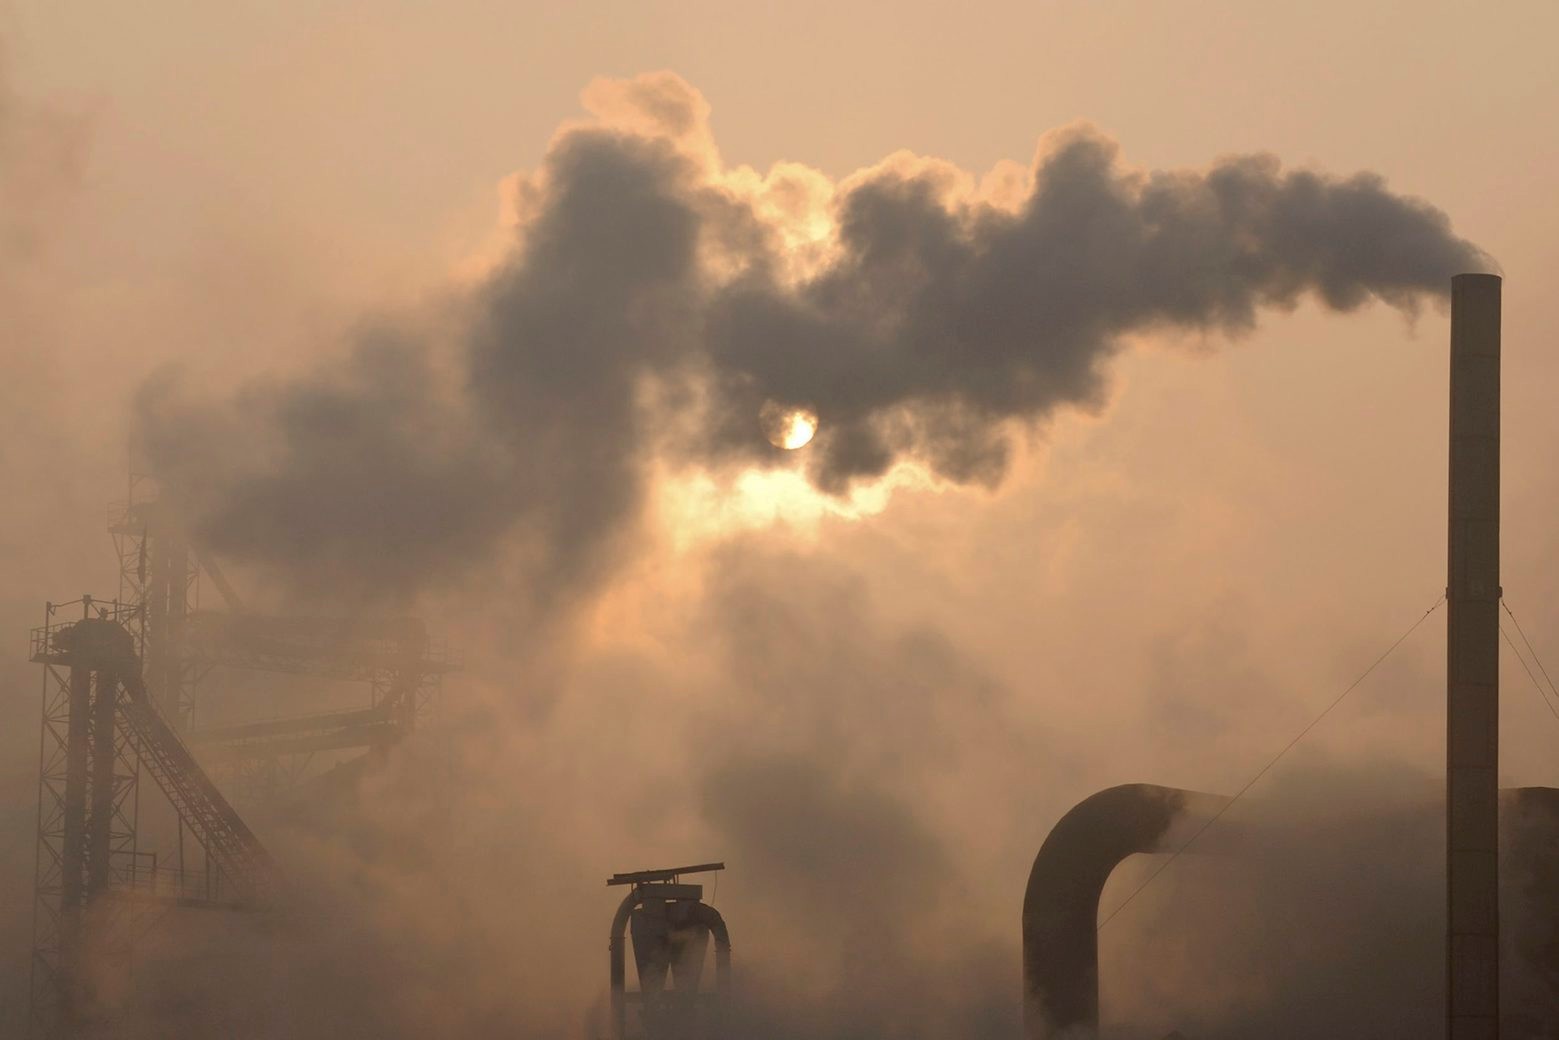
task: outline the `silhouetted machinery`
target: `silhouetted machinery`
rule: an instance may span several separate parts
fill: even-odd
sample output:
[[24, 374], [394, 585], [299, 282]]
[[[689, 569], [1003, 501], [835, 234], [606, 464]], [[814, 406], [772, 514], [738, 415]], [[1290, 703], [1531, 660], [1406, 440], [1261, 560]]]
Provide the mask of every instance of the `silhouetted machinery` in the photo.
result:
[[[73, 604], [50, 604], [45, 625], [32, 632], [31, 659], [45, 666], [45, 676], [30, 1034], [42, 1038], [93, 1035], [112, 1015], [113, 993], [128, 982], [133, 942], [159, 910], [181, 905], [259, 910], [273, 903], [279, 881], [268, 853], [201, 766], [147, 690], [134, 635], [122, 622], [126, 610], [85, 597]], [[179, 864], [173, 869], [138, 844], [139, 780], [149, 775], [207, 856], [206, 871], [192, 875]], [[80, 604], [82, 618], [55, 621], [56, 610]]]
[[[148, 691], [172, 727], [192, 746], [232, 798], [251, 805], [272, 802], [334, 767], [366, 764], [402, 740], [435, 710], [444, 675], [459, 669], [459, 661], [415, 619], [384, 612], [395, 605], [383, 602], [349, 617], [268, 616], [247, 607], [209, 551], [197, 551], [188, 539], [176, 498], [169, 502], [150, 475], [132, 469], [127, 500], [111, 509], [110, 527], [120, 564], [118, 607], [121, 621], [134, 637]], [[223, 696], [229, 710], [213, 713], [209, 696], [237, 673], [267, 673], [367, 686], [368, 701], [290, 715]], [[202, 603], [201, 590], [209, 583], [226, 609]], [[361, 751], [361, 758], [343, 760], [341, 756]]]
[[[1500, 586], [1499, 572], [1501, 279], [1491, 274], [1462, 274], [1452, 278], [1447, 612], [1446, 873], [1446, 1036], [1451, 1040], [1496, 1040], [1503, 1026], [1509, 1036], [1559, 1037], [1559, 790], [1547, 788], [1498, 789]], [[1097, 911], [1100, 892], [1117, 863], [1133, 854], [1172, 851], [1185, 846], [1177, 832], [1196, 833], [1229, 802], [1226, 798], [1136, 783], [1108, 789], [1081, 802], [1057, 823], [1034, 862], [1023, 907], [1024, 1034], [1030, 1040], [1094, 1037], [1098, 1031]]]
[[[632, 886], [613, 918], [610, 938], [611, 1040], [721, 1040], [726, 1034], [726, 1018], [731, 987], [730, 939], [722, 916], [702, 899], [703, 885], [681, 883], [680, 876], [724, 870], [723, 862], [614, 874], [607, 886]], [[639, 990], [627, 991], [625, 933], [631, 937]], [[701, 988], [710, 939], [714, 944], [715, 982], [711, 991]]]
[[[436, 705], [443, 676], [460, 665], [415, 619], [366, 611], [351, 618], [274, 617], [248, 610], [210, 554], [196, 554], [173, 503], [154, 490], [157, 481], [132, 467], [127, 500], [110, 511], [110, 529], [119, 563], [118, 596], [46, 604], [43, 625], [31, 632], [30, 659], [44, 667], [42, 699], [29, 1035], [44, 1040], [97, 1036], [132, 990], [133, 948], [163, 916], [178, 906], [263, 911], [282, 902], [271, 859], [234, 804], [260, 804], [317, 779], [355, 773], [385, 757]], [[260, 717], [243, 696], [224, 697], [234, 710], [212, 726], [206, 697], [214, 670], [224, 680], [234, 671], [265, 672], [367, 686], [367, 703], [291, 717]], [[222, 612], [200, 606], [201, 578], [213, 585], [228, 609]], [[142, 805], [143, 776], [166, 796]]]

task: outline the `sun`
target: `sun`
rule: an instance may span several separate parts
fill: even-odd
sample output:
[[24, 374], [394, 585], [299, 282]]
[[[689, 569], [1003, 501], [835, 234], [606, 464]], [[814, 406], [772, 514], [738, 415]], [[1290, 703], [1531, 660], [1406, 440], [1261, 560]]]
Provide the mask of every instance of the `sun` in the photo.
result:
[[815, 416], [803, 410], [795, 410], [789, 414], [781, 437], [773, 442], [779, 447], [789, 451], [803, 447], [811, 441], [817, 429], [817, 420]]
[[775, 447], [787, 450], [795, 450], [803, 447], [811, 441], [816, 433], [819, 423], [818, 415], [809, 408], [783, 405], [770, 400], [760, 409], [759, 422], [765, 436]]

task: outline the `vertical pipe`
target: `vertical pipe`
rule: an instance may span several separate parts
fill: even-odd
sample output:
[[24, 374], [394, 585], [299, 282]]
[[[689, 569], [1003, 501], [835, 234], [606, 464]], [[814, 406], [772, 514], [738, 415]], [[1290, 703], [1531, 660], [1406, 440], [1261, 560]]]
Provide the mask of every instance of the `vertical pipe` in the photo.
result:
[[177, 595], [182, 594], [182, 585], [175, 592], [175, 580], [172, 574], [175, 553], [170, 551], [169, 526], [165, 521], [167, 510], [148, 503], [143, 509], [142, 547], [146, 557], [148, 573], [143, 592], [143, 678], [153, 701], [177, 731], [183, 728], [176, 683], [170, 683], [170, 672], [177, 667], [177, 662], [169, 662], [173, 648], [170, 639], [170, 615]]
[[609, 941], [609, 960], [611, 1040], [624, 1040], [626, 1033], [626, 997], [625, 992], [626, 982], [624, 936], [614, 934]]
[[639, 889], [635, 885], [624, 898], [615, 914], [611, 927], [609, 942], [609, 961], [611, 1040], [626, 1040], [626, 979], [625, 934], [631, 913], [641, 900]]
[[90, 754], [91, 672], [85, 665], [72, 664], [69, 674], [69, 707], [66, 740], [65, 779], [62, 815], [61, 884], [61, 909], [79, 908], [83, 895]]
[[115, 790], [115, 769], [116, 759], [115, 732], [118, 680], [112, 673], [100, 670], [96, 674], [91, 730], [92, 742], [90, 795], [90, 810], [87, 818], [86, 897], [88, 903], [110, 887], [110, 877]]
[[1498, 831], [1498, 683], [1500, 367], [1501, 278], [1485, 274], [1461, 274], [1452, 279], [1450, 386], [1447, 679], [1447, 1012], [1449, 1040], [1496, 1040], [1499, 1034]]
[[722, 917], [712, 908], [708, 908], [713, 916], [711, 930], [714, 937], [716, 977], [715, 1016], [713, 1036], [721, 1040], [728, 1036], [730, 1009], [733, 1002], [731, 959], [731, 944], [728, 930]]
[[706, 907], [710, 915], [710, 928], [714, 940], [716, 973], [716, 991], [723, 1003], [728, 1002], [731, 996], [731, 943], [727, 927], [722, 916], [711, 907]]
[[190, 553], [181, 531], [174, 527], [171, 517], [165, 521], [166, 533], [162, 539], [168, 597], [164, 621], [160, 679], [166, 704], [166, 711], [176, 730], [185, 731], [192, 727], [194, 708], [191, 691], [184, 672], [186, 618], [189, 606]]
[[69, 706], [66, 740], [65, 780], [62, 813], [60, 887], [59, 958], [61, 1015], [64, 1022], [74, 1022], [81, 1009], [82, 949], [82, 921], [89, 766], [89, 734], [91, 699], [91, 672], [84, 662], [72, 662], [69, 674]]

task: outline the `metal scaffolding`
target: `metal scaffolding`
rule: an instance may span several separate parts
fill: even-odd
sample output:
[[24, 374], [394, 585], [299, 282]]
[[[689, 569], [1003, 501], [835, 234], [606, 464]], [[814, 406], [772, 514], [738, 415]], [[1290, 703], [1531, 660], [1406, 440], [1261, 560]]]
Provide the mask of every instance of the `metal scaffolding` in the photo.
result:
[[[262, 909], [279, 902], [277, 875], [269, 857], [231, 800], [265, 801], [307, 780], [320, 754], [361, 749], [368, 763], [404, 738], [437, 709], [443, 676], [460, 664], [416, 619], [276, 617], [249, 611], [214, 560], [193, 550], [174, 503], [160, 494], [153, 479], [132, 469], [127, 498], [108, 512], [119, 568], [119, 596], [110, 602], [86, 596], [67, 604], [46, 604], [44, 624], [31, 633], [30, 659], [43, 666], [30, 1034], [40, 1040], [91, 1035], [113, 1015], [111, 994], [127, 990], [135, 941], [169, 909], [180, 906]], [[206, 723], [215, 674], [226, 670], [305, 676], [366, 685], [366, 704], [303, 715]], [[142, 846], [156, 827], [142, 820], [142, 775], [152, 778], [172, 812], [156, 818], [177, 826], [177, 858]], [[204, 577], [227, 609], [208, 609], [199, 601]], [[191, 836], [203, 862], [186, 871], [185, 836]]]
[[199, 608], [199, 569], [173, 513], [158, 499], [146, 497], [151, 479], [132, 473], [128, 500], [110, 508], [109, 525], [119, 563], [119, 603], [126, 607], [123, 623], [132, 634], [144, 665], [144, 678], [158, 705], [180, 731], [190, 728], [194, 720], [198, 684], [208, 670], [183, 652], [188, 616]]
[[[115, 712], [116, 685], [106, 676], [65, 666], [65, 661], [43, 656], [35, 633], [31, 657], [44, 663], [31, 983], [31, 1027], [37, 1036], [52, 1036], [60, 1025], [90, 1014], [80, 975], [89, 900], [91, 904], [94, 960], [101, 972], [127, 972], [134, 903], [106, 897], [137, 879], [136, 825], [139, 813], [139, 771]], [[91, 616], [92, 600], [87, 596], [78, 602], [84, 619]], [[59, 608], [51, 604], [46, 607], [46, 624]]]
[[[132, 468], [126, 500], [109, 510], [109, 526], [120, 565], [120, 603], [145, 665], [145, 683], [153, 700], [187, 742], [197, 747], [234, 797], [246, 803], [268, 802], [313, 776], [321, 753], [355, 749], [380, 755], [438, 712], [444, 675], [461, 667], [446, 646], [431, 639], [417, 618], [272, 616], [248, 610], [211, 554], [193, 552], [176, 506], [162, 496], [153, 478]], [[366, 685], [366, 704], [285, 717], [261, 718], [258, 709], [241, 721], [207, 722], [203, 691], [213, 672], [224, 669], [300, 676]], [[209, 609], [201, 603], [202, 578], [215, 589], [226, 610]]]
[[198, 611], [189, 615], [184, 634], [185, 674], [205, 675], [218, 668], [302, 676], [367, 685], [367, 704], [297, 715], [256, 719], [197, 728], [187, 738], [238, 788], [257, 801], [274, 796], [306, 779], [318, 754], [359, 748], [369, 755], [385, 753], [437, 711], [443, 676], [459, 667], [459, 662], [444, 646], [431, 642], [420, 620], [410, 619], [276, 617], [249, 613]]
[[[134, 942], [158, 909], [181, 904], [263, 907], [273, 898], [277, 882], [267, 853], [190, 753], [147, 692], [134, 632], [125, 622], [135, 611], [119, 603], [101, 604], [86, 596], [69, 604], [47, 604], [44, 624], [32, 632], [29, 659], [44, 666], [31, 986], [31, 1032], [38, 1037], [72, 1037], [90, 1031], [112, 1015], [112, 1001], [106, 997], [128, 983]], [[155, 853], [139, 848], [140, 778], [149, 774], [214, 865], [195, 886], [181, 870], [161, 870]]]

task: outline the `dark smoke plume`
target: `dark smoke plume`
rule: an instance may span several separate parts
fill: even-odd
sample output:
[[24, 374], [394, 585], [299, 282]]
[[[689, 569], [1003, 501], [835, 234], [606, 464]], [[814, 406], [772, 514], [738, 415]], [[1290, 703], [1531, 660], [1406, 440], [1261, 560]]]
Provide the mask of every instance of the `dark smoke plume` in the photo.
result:
[[[186, 495], [205, 543], [228, 555], [282, 568], [304, 583], [350, 595], [413, 590], [504, 561], [517, 567], [539, 602], [556, 603], [591, 587], [618, 561], [642, 502], [650, 459], [681, 465], [803, 465], [814, 486], [836, 493], [911, 461], [952, 482], [995, 485], [1005, 472], [1011, 438], [1066, 407], [1098, 408], [1106, 397], [1107, 362], [1128, 335], [1167, 329], [1235, 335], [1253, 328], [1261, 308], [1291, 308], [1309, 296], [1341, 311], [1378, 299], [1405, 311], [1443, 293], [1452, 273], [1491, 265], [1432, 205], [1393, 193], [1373, 173], [1341, 178], [1285, 169], [1270, 155], [1224, 158], [1207, 169], [1144, 173], [1122, 166], [1113, 141], [1080, 126], [1051, 135], [1018, 186], [984, 190], [948, 164], [900, 156], [837, 183], [790, 164], [763, 175], [719, 163], [701, 96], [672, 74], [592, 88], [593, 121], [564, 128], [534, 176], [519, 182], [517, 240], [479, 285], [455, 293], [434, 315], [382, 319], [341, 360], [212, 402], [161, 379], [141, 394], [139, 429], [155, 468]], [[807, 452], [784, 454], [765, 440], [758, 414], [773, 403], [815, 411], [820, 431]]]

